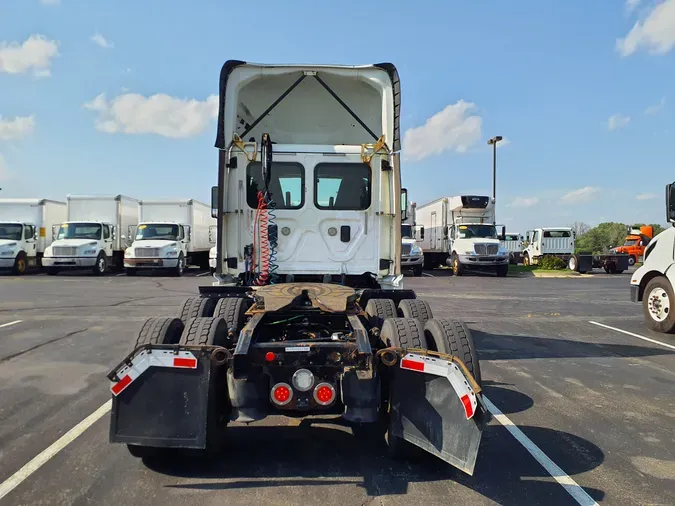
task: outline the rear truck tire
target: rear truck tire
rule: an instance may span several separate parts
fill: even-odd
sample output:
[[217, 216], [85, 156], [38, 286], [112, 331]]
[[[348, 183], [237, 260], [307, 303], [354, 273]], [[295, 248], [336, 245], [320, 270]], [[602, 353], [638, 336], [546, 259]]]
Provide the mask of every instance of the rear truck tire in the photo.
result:
[[96, 262], [93, 268], [93, 273], [98, 276], [105, 274], [107, 267], [107, 260], [105, 254], [101, 251], [97, 257]]
[[414, 266], [413, 269], [413, 273], [415, 277], [421, 277], [422, 275], [423, 270], [423, 266], [421, 265], [417, 266]]
[[125, 272], [126, 276], [136, 276], [137, 274], [137, 269], [135, 268], [125, 268]]
[[184, 273], [186, 262], [185, 264], [185, 259], [182, 253], [179, 256], [177, 265], [173, 270], [173, 275], [176, 277], [181, 277]]
[[628, 264], [629, 266], [633, 266], [636, 262], [636, 260], [635, 256], [630, 255], [628, 259]]
[[482, 383], [482, 378], [478, 355], [470, 330], [462, 321], [453, 319], [441, 318], [435, 318], [426, 322], [424, 329], [426, 340], [431, 350], [456, 356], [462, 360], [480, 387]]
[[675, 330], [675, 295], [672, 287], [668, 279], [664, 276], [657, 276], [649, 281], [645, 287], [643, 299], [642, 303], [645, 322], [648, 328], [654, 331], [662, 333], [673, 333]]
[[377, 327], [382, 327], [384, 320], [388, 318], [393, 318], [397, 317], [398, 313], [396, 305], [392, 299], [369, 299], [364, 310], [372, 326]]
[[26, 272], [27, 268], [27, 258], [25, 253], [22, 250], [17, 256], [15, 260], [14, 265], [12, 269], [13, 274], [18, 275], [22, 275]]
[[509, 268], [509, 264], [504, 264], [502, 265], [497, 265], [496, 268], [496, 275], [499, 277], [506, 277], [508, 274]]
[[246, 313], [251, 305], [251, 301], [246, 298], [225, 297], [218, 300], [213, 313], [213, 318], [224, 318], [229, 332], [231, 331], [234, 337], [234, 341], [236, 341], [240, 332], [245, 325], [247, 318]]
[[225, 346], [227, 343], [227, 323], [223, 318], [203, 317], [196, 317], [189, 320], [185, 326], [180, 339], [180, 345], [204, 345]]
[[[380, 339], [384, 346], [389, 347], [417, 348], [428, 349], [423, 324], [417, 320], [410, 318], [388, 318], [384, 321], [380, 335]], [[397, 437], [392, 434], [390, 425], [388, 424], [386, 432], [387, 454], [389, 458], [396, 460], [412, 457], [420, 453], [416, 446], [403, 439]]]
[[203, 297], [197, 296], [195, 297], [191, 297], [185, 300], [182, 305], [179, 318], [185, 325], [191, 318], [206, 317], [213, 317], [218, 300], [208, 297]]
[[47, 274], [53, 276], [58, 274], [60, 269], [52, 267], [48, 267], [45, 269]]
[[455, 254], [457, 253], [453, 253], [452, 256], [452, 271], [455, 276], [461, 276], [464, 274], [464, 270], [465, 270], [463, 265], [459, 260], [458, 255]]
[[178, 318], [170, 317], [155, 317], [146, 320], [140, 330], [136, 341], [134, 349], [141, 345], [152, 344], [179, 344], [185, 325], [183, 321]]
[[420, 299], [402, 299], [398, 305], [398, 316], [405, 318], [417, 319], [422, 325], [427, 321], [433, 318], [433, 314], [429, 304], [425, 301]]
[[577, 255], [571, 255], [568, 260], [568, 269], [572, 271], [576, 272], [578, 268], [578, 260], [576, 256]]

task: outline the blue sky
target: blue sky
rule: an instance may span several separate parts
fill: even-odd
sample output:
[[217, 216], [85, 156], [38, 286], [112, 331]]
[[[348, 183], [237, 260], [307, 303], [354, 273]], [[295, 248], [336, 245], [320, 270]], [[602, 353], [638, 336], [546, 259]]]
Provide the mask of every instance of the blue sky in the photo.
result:
[[[496, 134], [510, 141], [498, 149], [497, 218], [515, 232], [538, 226], [568, 225], [576, 221], [664, 222], [664, 184], [675, 179], [669, 136], [675, 134], [675, 0], [541, 2], [389, 1], [385, 9], [353, 0], [272, 2], [261, 0], [248, 7], [226, 1], [110, 0], [2, 0], [0, 7], [0, 186], [4, 197], [29, 196], [65, 199], [66, 193], [121, 193], [139, 198], [182, 197], [207, 201], [216, 177], [214, 98], [221, 64], [229, 58], [254, 61], [364, 64], [390, 60], [398, 67], [402, 83], [402, 129], [409, 131], [403, 150], [403, 182], [418, 205], [444, 195], [491, 192], [491, 153], [485, 141]], [[436, 114], [435, 132], [424, 125]]]

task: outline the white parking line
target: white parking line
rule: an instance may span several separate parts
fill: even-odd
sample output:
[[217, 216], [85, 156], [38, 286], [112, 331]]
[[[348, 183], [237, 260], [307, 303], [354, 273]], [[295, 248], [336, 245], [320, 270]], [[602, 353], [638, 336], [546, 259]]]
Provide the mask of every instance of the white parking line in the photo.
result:
[[431, 277], [435, 277], [434, 275], [427, 273], [423, 272], [422, 275], [424, 276]]
[[205, 276], [210, 274], [210, 272], [205, 272], [203, 273], [197, 274], [196, 277], [200, 277]]
[[589, 323], [602, 327], [609, 329], [647, 341], [656, 344], [663, 346], [667, 348], [675, 350], [675, 346], [656, 340], [649, 338], [630, 332], [603, 324], [593, 321], [589, 321]]
[[0, 328], [7, 327], [17, 324], [22, 322], [24, 320], [17, 320], [15, 321], [14, 321], [3, 324], [0, 325]]
[[79, 423], [50, 446], [35, 457], [0, 485], [0, 500], [8, 494], [53, 457], [84, 432], [88, 428], [108, 412], [111, 410], [112, 400], [109, 400], [93, 413]]
[[576, 500], [578, 504], [585, 506], [598, 506], [597, 502], [580, 486], [555, 463], [506, 416], [486, 397], [482, 397], [488, 409], [499, 423], [505, 427], [511, 434], [570, 495]]

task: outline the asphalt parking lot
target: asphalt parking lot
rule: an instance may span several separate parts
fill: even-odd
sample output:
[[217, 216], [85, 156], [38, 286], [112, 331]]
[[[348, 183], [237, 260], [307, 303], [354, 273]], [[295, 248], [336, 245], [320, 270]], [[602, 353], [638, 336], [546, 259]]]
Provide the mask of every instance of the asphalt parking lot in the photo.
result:
[[[464, 319], [473, 332], [481, 362], [485, 396], [505, 416], [493, 420], [483, 436], [474, 476], [470, 477], [431, 457], [412, 462], [388, 461], [381, 447], [360, 445], [348, 428], [321, 419], [314, 423], [277, 417], [229, 431], [227, 448], [221, 457], [208, 463], [180, 462], [146, 465], [130, 456], [124, 446], [108, 444], [108, 371], [126, 355], [142, 322], [149, 316], [174, 315], [183, 299], [212, 281], [206, 273], [192, 271], [182, 278], [72, 275], [54, 277], [34, 275], [0, 277], [0, 505], [146, 504], [167, 506], [185, 504], [274, 505], [456, 504], [611, 504], [656, 505], [675, 504], [675, 337], [651, 333], [642, 326], [641, 306], [629, 303], [629, 274], [566, 279], [478, 276], [451, 277], [441, 270], [405, 282], [430, 303], [435, 314]], [[512, 434], [515, 425], [527, 438], [519, 440]], [[543, 467], [532, 453], [554, 464]], [[67, 444], [52, 445], [68, 433]]]

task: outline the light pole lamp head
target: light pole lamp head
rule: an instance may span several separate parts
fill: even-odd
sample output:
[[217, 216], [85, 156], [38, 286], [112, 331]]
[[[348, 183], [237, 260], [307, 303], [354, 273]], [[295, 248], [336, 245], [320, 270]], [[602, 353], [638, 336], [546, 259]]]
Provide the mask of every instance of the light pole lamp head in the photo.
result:
[[487, 141], [487, 144], [490, 145], [495, 144], [498, 142], [503, 140], [503, 137], [501, 136], [495, 136]]

